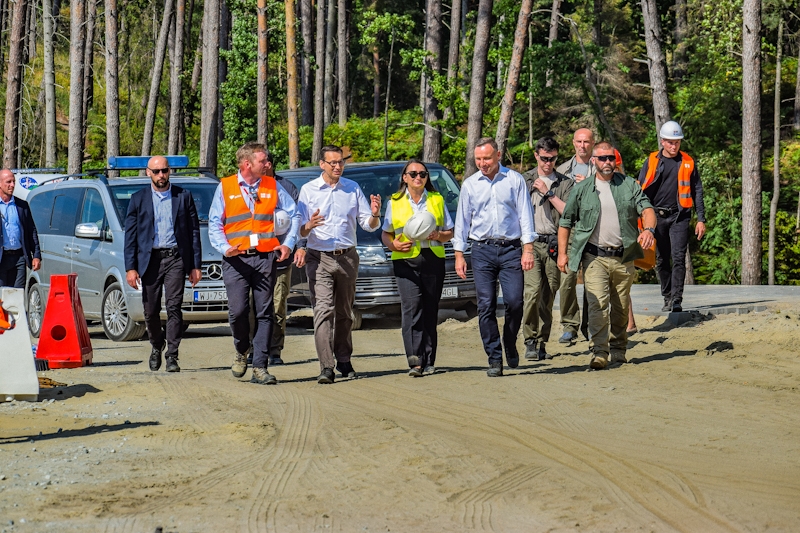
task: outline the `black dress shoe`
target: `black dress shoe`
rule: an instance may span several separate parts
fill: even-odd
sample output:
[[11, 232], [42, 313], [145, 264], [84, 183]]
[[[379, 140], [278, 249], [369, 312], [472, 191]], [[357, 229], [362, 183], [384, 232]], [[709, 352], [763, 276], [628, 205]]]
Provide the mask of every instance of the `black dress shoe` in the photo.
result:
[[336, 368], [342, 375], [342, 377], [351, 378], [356, 378], [357, 376], [351, 363], [349, 362], [340, 362], [336, 364]]
[[178, 361], [176, 357], [167, 357], [166, 362], [166, 372], [180, 372], [180, 368], [178, 364]]
[[283, 365], [284, 363], [280, 356], [272, 356], [268, 358], [268, 365], [272, 366], [275, 365]]
[[508, 345], [504, 348], [506, 348], [506, 360], [509, 367], [513, 369], [518, 367], [519, 363], [519, 354], [515, 345]]
[[334, 383], [335, 375], [334, 377], [334, 372], [332, 368], [324, 368], [321, 373], [318, 377], [318, 384], [330, 384]]
[[151, 371], [157, 371], [160, 369], [162, 362], [162, 353], [166, 345], [165, 343], [161, 348], [152, 347], [151, 354], [149, 360], [149, 367]]

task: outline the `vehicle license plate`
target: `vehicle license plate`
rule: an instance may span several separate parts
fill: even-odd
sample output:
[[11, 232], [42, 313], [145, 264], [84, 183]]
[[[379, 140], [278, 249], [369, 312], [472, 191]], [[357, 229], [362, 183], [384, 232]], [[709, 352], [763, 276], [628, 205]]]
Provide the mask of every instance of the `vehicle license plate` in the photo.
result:
[[193, 301], [196, 302], [227, 301], [227, 292], [223, 290], [221, 291], [203, 291], [195, 290], [194, 295]]
[[442, 296], [444, 298], [457, 298], [458, 296], [458, 287], [447, 287], [443, 289]]

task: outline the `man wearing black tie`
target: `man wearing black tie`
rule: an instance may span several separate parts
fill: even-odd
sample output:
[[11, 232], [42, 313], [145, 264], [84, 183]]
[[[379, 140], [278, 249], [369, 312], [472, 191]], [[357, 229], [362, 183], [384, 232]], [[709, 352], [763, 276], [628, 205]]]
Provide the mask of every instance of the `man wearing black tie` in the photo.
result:
[[[134, 288], [141, 287], [143, 307], [147, 331], [152, 348], [148, 367], [156, 372], [162, 364], [162, 354], [166, 345], [166, 372], [179, 372], [178, 352], [182, 331], [182, 313], [181, 309], [185, 276], [188, 275], [193, 287], [201, 278], [201, 245], [199, 220], [193, 199], [189, 191], [169, 183], [170, 167], [165, 157], [155, 156], [150, 159], [147, 166], [147, 174], [151, 179], [151, 186], [134, 193], [131, 197], [125, 222], [125, 262], [127, 283]], [[167, 314], [166, 341], [160, 318], [162, 287], [164, 292]]]

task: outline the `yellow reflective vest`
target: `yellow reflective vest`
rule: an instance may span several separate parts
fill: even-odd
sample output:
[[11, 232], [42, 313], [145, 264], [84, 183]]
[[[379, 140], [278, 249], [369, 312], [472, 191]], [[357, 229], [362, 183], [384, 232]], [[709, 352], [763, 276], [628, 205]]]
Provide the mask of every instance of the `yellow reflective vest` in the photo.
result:
[[[391, 198], [392, 224], [396, 236], [402, 241], [410, 241], [402, 233], [405, 223], [414, 213], [411, 201], [406, 193], [399, 199]], [[444, 226], [445, 206], [442, 195], [434, 191], [426, 191], [426, 208], [434, 217], [436, 221], [436, 229], [442, 230]], [[419, 255], [421, 250], [421, 241], [417, 240], [408, 252], [402, 252], [392, 251], [392, 260], [413, 258]], [[440, 258], [445, 258], [444, 243], [433, 241], [428, 241], [430, 249]]]

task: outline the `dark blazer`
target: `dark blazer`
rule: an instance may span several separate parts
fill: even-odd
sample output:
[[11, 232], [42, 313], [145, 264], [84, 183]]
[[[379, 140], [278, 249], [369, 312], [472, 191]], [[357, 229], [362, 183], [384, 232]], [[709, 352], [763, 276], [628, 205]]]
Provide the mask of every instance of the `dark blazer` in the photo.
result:
[[[137, 270], [140, 277], [148, 267], [155, 235], [153, 204], [152, 199], [152, 187], [148, 186], [135, 193], [131, 197], [125, 222], [125, 270]], [[176, 241], [186, 274], [192, 270], [201, 268], [201, 244], [199, 220], [193, 199], [189, 191], [171, 184], [173, 228]]]
[[[29, 204], [25, 201], [14, 196], [14, 203], [15, 203], [21, 227], [21, 237], [23, 254], [28, 268], [32, 268], [32, 259], [36, 258], [41, 260], [41, 253], [38, 235], [30, 209]], [[2, 259], [3, 251], [3, 242], [2, 231], [0, 231], [0, 260]]]

